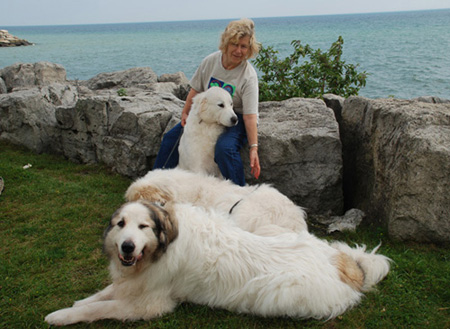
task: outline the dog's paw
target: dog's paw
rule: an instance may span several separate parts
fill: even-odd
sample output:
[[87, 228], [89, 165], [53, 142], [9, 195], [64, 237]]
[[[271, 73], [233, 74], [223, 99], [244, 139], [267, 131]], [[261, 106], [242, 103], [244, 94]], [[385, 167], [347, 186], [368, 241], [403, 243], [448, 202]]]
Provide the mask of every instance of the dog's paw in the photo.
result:
[[64, 324], [60, 316], [58, 316], [58, 311], [51, 313], [46, 316], [45, 319], [45, 320], [48, 324], [56, 326], [60, 326], [64, 325]]
[[67, 325], [73, 323], [73, 321], [71, 321], [70, 312], [68, 309], [62, 309], [49, 314], [45, 317], [45, 321], [49, 324], [55, 326], [62, 326]]

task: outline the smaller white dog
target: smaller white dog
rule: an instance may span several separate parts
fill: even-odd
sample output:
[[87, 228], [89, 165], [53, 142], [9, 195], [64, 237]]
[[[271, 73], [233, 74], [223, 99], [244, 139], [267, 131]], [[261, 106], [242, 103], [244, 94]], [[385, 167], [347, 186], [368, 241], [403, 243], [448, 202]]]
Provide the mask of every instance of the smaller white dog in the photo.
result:
[[107, 318], [122, 320], [150, 319], [173, 311], [179, 302], [184, 301], [222, 308], [236, 312], [267, 316], [309, 317], [323, 319], [336, 317], [359, 302], [363, 293], [386, 276], [389, 270], [389, 259], [384, 256], [365, 252], [363, 247], [354, 249], [342, 243], [328, 244], [305, 231], [299, 234], [288, 233], [273, 237], [261, 237], [232, 226], [223, 214], [186, 204], [170, 204], [164, 209], [145, 201], [124, 204], [113, 216], [105, 235], [104, 249], [110, 260], [111, 285], [90, 297], [75, 303], [73, 307], [60, 310], [47, 315], [45, 319], [51, 325], [66, 325], [78, 322], [90, 322]]
[[231, 127], [237, 124], [238, 118], [233, 109], [233, 104], [231, 96], [227, 91], [219, 87], [212, 87], [206, 91], [199, 94], [194, 97], [192, 107], [189, 113], [179, 145], [179, 167], [188, 170], [195, 172], [210, 174], [218, 177], [222, 177], [219, 169], [214, 159], [215, 146], [218, 138], [224, 131], [227, 127]]
[[230, 218], [235, 221], [236, 225], [244, 230], [260, 235], [269, 236], [277, 235], [284, 232], [299, 232], [307, 230], [306, 217], [306, 212], [272, 186], [265, 184], [251, 186], [247, 185], [243, 187], [219, 178], [191, 172], [178, 168], [165, 170], [157, 169], [149, 172], [143, 177], [138, 179], [130, 185], [125, 194], [126, 201], [145, 200], [162, 204], [170, 201], [182, 203], [189, 203], [207, 208], [215, 209], [231, 214]]

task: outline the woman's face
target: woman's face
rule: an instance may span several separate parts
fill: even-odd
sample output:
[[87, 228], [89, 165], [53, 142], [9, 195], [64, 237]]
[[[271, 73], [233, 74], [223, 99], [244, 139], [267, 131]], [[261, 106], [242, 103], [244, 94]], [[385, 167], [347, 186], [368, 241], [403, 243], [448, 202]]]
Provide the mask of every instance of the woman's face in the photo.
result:
[[247, 59], [247, 54], [249, 50], [250, 46], [250, 36], [245, 36], [241, 38], [240, 38], [237, 43], [231, 41], [228, 45], [226, 53], [227, 61], [228, 59], [229, 64], [234, 64], [234, 66], [238, 66], [241, 62]]

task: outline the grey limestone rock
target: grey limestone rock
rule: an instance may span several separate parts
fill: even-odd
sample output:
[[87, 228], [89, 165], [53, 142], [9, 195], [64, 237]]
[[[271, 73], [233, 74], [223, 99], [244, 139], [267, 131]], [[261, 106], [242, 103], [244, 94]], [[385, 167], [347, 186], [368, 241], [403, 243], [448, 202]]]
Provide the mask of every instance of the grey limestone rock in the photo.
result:
[[345, 101], [343, 112], [343, 135], [345, 172], [344, 183], [349, 200], [349, 206], [358, 208], [366, 212], [371, 218], [380, 220], [388, 225], [390, 235], [398, 239], [432, 242], [450, 242], [450, 103], [435, 104], [408, 100], [384, 99], [372, 100], [359, 97], [351, 97]]

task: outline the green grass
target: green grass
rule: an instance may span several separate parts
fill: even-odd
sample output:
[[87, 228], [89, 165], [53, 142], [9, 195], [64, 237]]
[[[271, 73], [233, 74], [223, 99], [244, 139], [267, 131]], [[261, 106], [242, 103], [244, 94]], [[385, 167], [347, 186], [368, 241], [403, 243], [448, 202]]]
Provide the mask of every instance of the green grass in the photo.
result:
[[[123, 194], [131, 181], [114, 173], [99, 165], [79, 165], [71, 163], [61, 157], [43, 154], [37, 155], [22, 148], [0, 141], [0, 174], [5, 180], [5, 189], [0, 198], [0, 328], [48, 328], [43, 320], [45, 315], [57, 309], [70, 306], [74, 301], [88, 296], [105, 287], [109, 282], [106, 259], [102, 253], [102, 235], [111, 215], [123, 201]], [[90, 324], [76, 324], [74, 328], [331, 328], [450, 328], [450, 251], [445, 247], [390, 241], [382, 228], [367, 226], [359, 229], [356, 233], [338, 234], [330, 237], [352, 243], [363, 243], [372, 248], [382, 241], [381, 252], [394, 260], [391, 271], [387, 278], [378, 285], [378, 290], [367, 294], [361, 304], [337, 318], [326, 322], [322, 321], [284, 318], [264, 318], [238, 314], [186, 303], [179, 306], [174, 313], [152, 321], [141, 321], [130, 323], [106, 320]], [[27, 162], [32, 164], [31, 169], [22, 169]]]

